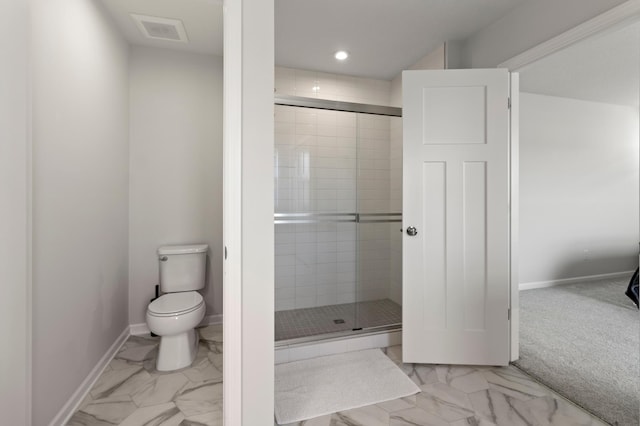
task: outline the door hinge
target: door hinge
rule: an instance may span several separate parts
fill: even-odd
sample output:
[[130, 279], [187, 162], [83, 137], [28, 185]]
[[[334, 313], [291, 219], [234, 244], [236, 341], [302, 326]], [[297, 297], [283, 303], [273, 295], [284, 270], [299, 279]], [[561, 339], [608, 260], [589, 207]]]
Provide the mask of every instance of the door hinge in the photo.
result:
[[508, 103], [507, 101], [508, 109], [511, 109], [511, 99], [512, 98], [508, 97]]
[[511, 318], [511, 310], [509, 307], [508, 312], [508, 319], [510, 322]]

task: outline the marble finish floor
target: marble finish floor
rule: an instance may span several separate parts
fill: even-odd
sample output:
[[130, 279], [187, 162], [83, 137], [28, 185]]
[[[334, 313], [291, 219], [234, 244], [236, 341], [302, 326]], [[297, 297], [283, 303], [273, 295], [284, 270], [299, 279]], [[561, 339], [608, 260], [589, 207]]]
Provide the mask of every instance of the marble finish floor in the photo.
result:
[[191, 367], [173, 372], [158, 372], [155, 368], [155, 363], [159, 339], [139, 336], [130, 336], [118, 353], [106, 368], [78, 409], [67, 423], [68, 426], [107, 426], [111, 425], [134, 426], [150, 425], [175, 426], [219, 426], [223, 425], [222, 414], [222, 325], [213, 325], [197, 329], [200, 337], [198, 356]]
[[421, 388], [421, 392], [413, 396], [323, 416], [285, 426], [465, 426], [469, 425], [482, 426], [602, 426], [606, 424], [539, 384], [515, 367], [481, 367], [407, 364], [401, 363], [401, 346], [392, 346], [383, 351]]
[[[417, 395], [324, 416], [286, 426], [463, 426], [467, 425], [494, 426], [602, 426], [606, 424], [534, 381], [515, 367], [481, 367], [405, 364], [401, 362], [401, 346], [392, 346], [383, 350], [422, 390]], [[112, 425], [133, 426], [222, 426], [222, 325], [214, 325], [198, 329], [200, 336], [200, 348], [196, 359], [191, 367], [174, 372], [161, 373], [154, 368], [159, 339], [149, 337], [131, 336], [105, 370], [78, 409], [68, 422], [67, 426], [108, 426]]]

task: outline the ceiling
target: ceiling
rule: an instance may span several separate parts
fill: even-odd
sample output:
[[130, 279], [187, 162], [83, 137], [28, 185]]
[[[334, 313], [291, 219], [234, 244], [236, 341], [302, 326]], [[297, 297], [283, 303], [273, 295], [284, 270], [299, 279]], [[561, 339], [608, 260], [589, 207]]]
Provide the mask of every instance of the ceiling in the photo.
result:
[[[275, 62], [280, 66], [306, 69], [390, 80], [446, 41], [463, 40], [501, 17], [525, 0], [347, 0], [275, 0]], [[342, 49], [351, 53], [351, 57], [343, 63], [338, 63], [333, 57], [334, 52]]]
[[[487, 25], [495, 21], [526, 0], [331, 0], [275, 0], [275, 61], [278, 66], [290, 67], [390, 80], [402, 70], [413, 64], [447, 40], [462, 40]], [[103, 0], [104, 5], [114, 17], [126, 37], [132, 44], [170, 48], [217, 55], [222, 55], [222, 0]], [[189, 44], [148, 39], [142, 36], [131, 18], [130, 13], [182, 20], [190, 40]], [[348, 50], [352, 55], [346, 62], [338, 63], [332, 55], [339, 49]]]
[[538, 61], [520, 71], [521, 90], [527, 92], [615, 104], [634, 106], [638, 107], [640, 103], [640, 21], [622, 28], [589, 38]]
[[[223, 52], [223, 25], [222, 4], [221, 0], [101, 0], [105, 7], [114, 18], [126, 38], [131, 44], [181, 50], [198, 53], [222, 56]], [[186, 30], [189, 43], [157, 40], [144, 37], [137, 27], [130, 15], [132, 13], [163, 18], [177, 19], [181, 20]]]
[[[390, 80], [447, 40], [464, 40], [482, 28], [499, 19], [525, 0], [275, 0], [275, 63], [280, 66]], [[640, 23], [585, 40], [536, 62], [521, 70], [521, 90], [528, 92], [618, 104], [639, 106]], [[223, 31], [222, 0], [103, 0], [106, 9], [111, 13], [130, 44], [183, 50], [221, 56], [223, 52]], [[186, 44], [145, 38], [135, 25], [130, 13], [182, 20], [190, 42]], [[334, 52], [343, 49], [352, 54], [348, 61], [338, 62], [333, 57]]]

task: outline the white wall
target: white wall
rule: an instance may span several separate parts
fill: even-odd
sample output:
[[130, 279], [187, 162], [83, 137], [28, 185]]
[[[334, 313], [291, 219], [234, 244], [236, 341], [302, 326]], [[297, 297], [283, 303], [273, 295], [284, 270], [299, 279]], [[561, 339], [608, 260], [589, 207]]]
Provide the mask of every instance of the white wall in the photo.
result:
[[0, 352], [0, 411], [3, 423], [13, 425], [29, 425], [30, 360], [31, 314], [29, 307], [30, 290], [29, 283], [29, 243], [28, 200], [30, 183], [28, 173], [30, 165], [29, 156], [27, 104], [28, 67], [27, 62], [28, 13], [26, 1], [13, 0], [0, 2], [0, 50], [3, 60], [0, 70], [0, 159], [0, 250], [0, 285], [2, 292], [0, 299], [0, 336], [3, 348]]
[[520, 283], [528, 283], [633, 270], [637, 267], [639, 201], [638, 128], [638, 108], [522, 93], [520, 106]]
[[626, 0], [537, 0], [535, 1], [525, 1], [502, 18], [469, 38], [464, 43], [462, 64], [467, 68], [490, 68], [495, 67], [502, 62], [574, 27], [626, 1]]
[[128, 84], [128, 46], [97, 2], [84, 0], [33, 0], [31, 4], [31, 29], [33, 64], [33, 425], [47, 425], [128, 325]]
[[[446, 45], [445, 43], [426, 55], [410, 67], [407, 69], [414, 70], [444, 69], [446, 64], [445, 62], [446, 58]], [[390, 96], [390, 105], [398, 107], [402, 107], [402, 72], [391, 81]]]
[[281, 67], [275, 67], [275, 93], [280, 94], [323, 99], [350, 102], [380, 105], [388, 105], [389, 99], [390, 82], [385, 80], [356, 77], [345, 75]]
[[129, 319], [132, 324], [144, 323], [146, 309], [158, 283], [158, 263], [156, 251], [159, 246], [169, 244], [207, 243], [210, 247], [206, 288], [202, 290], [207, 306], [207, 315], [222, 314], [222, 58], [162, 49], [134, 46], [132, 50], [130, 65], [130, 214], [129, 241], [130, 258]]

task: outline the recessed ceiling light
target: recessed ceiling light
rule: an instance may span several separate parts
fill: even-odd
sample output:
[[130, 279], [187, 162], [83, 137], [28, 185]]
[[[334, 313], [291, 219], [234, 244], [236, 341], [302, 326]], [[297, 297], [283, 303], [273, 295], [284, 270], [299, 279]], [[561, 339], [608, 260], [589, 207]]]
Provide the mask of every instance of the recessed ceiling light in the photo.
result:
[[341, 50], [342, 51], [337, 51], [334, 56], [335, 56], [336, 59], [341, 61], [345, 60], [349, 57], [349, 53]]

